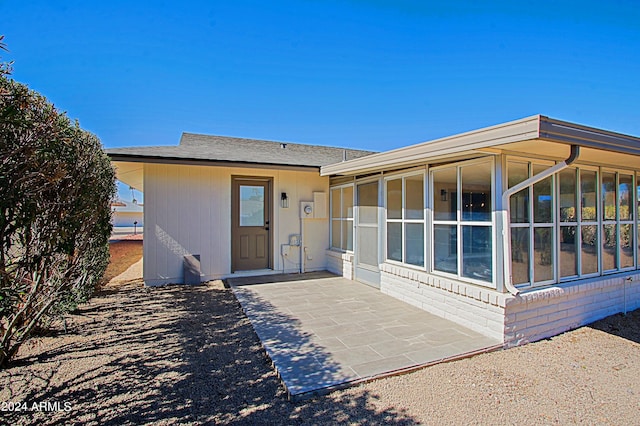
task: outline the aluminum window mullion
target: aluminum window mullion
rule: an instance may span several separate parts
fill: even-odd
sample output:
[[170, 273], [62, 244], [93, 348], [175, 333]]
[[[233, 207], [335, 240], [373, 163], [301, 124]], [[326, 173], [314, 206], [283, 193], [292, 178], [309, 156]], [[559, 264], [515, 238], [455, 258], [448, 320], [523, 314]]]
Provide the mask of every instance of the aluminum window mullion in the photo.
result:
[[604, 273], [603, 263], [602, 256], [602, 238], [603, 234], [602, 230], [603, 222], [604, 211], [599, 211], [603, 209], [602, 200], [602, 173], [600, 167], [596, 173], [596, 213], [597, 229], [596, 233], [598, 240], [597, 248], [598, 264], [598, 275], [603, 275]]
[[462, 241], [462, 227], [461, 223], [462, 219], [462, 168], [458, 165], [456, 168], [456, 192], [457, 190], [456, 199], [456, 242], [457, 248], [456, 246], [457, 254], [456, 252], [457, 268], [456, 275], [458, 278], [462, 278], [462, 254], [463, 250]]
[[[551, 190], [550, 192], [552, 196], [551, 205], [552, 213], [550, 216], [555, 219], [555, 223], [551, 228], [552, 235], [551, 236], [552, 240], [551, 249], [554, 249], [553, 241], [559, 241], [559, 235], [558, 231], [556, 227], [559, 221], [552, 212], [559, 210], [559, 202], [558, 198], [554, 194], [554, 188], [559, 188], [559, 174], [551, 175]], [[559, 250], [556, 249], [552, 254], [551, 258], [553, 262], [553, 276], [555, 282], [559, 282], [559, 278], [560, 270], [559, 266], [560, 256]]]
[[[554, 231], [556, 238], [554, 238], [552, 246], [555, 250], [554, 251], [555, 265], [558, 265], [554, 270], [554, 278], [556, 282], [560, 282], [561, 278], [561, 273], [559, 265], [560, 259], [560, 228], [561, 224], [560, 217], [560, 191], [561, 183], [560, 174], [558, 174], [551, 189], [552, 199], [552, 213], [551, 217], [554, 218], [555, 223], [554, 227]], [[574, 170], [570, 168], [567, 170]]]
[[619, 271], [621, 268], [621, 244], [620, 233], [621, 229], [620, 224], [620, 209], [621, 207], [619, 202], [620, 192], [620, 174], [615, 172], [615, 184], [614, 203], [616, 207], [615, 222], [615, 245], [616, 247], [615, 252], [616, 256], [615, 261], [615, 270]]
[[[534, 218], [534, 214], [533, 189], [533, 185], [528, 187], [529, 197], [529, 264], [529, 284], [531, 287], [535, 286], [535, 237]], [[531, 177], [532, 171], [532, 163], [529, 163], [529, 177]]]
[[576, 218], [577, 228], [576, 232], [577, 242], [577, 268], [578, 278], [580, 278], [584, 275], [583, 273], [582, 250], [582, 215], [581, 211], [582, 205], [582, 193], [581, 195], [582, 181], [581, 183], [582, 177], [581, 168], [577, 168], [576, 181]]
[[340, 241], [339, 245], [342, 250], [345, 250], [345, 247], [343, 247], [344, 236], [343, 235], [343, 217], [342, 217], [344, 209], [344, 188], [340, 188], [340, 215], [339, 213], [340, 219], [339, 223], [340, 225]]
[[406, 252], [406, 232], [405, 227], [406, 211], [406, 186], [405, 182], [406, 176], [402, 176], [401, 179], [401, 239], [402, 261], [403, 264], [406, 264], [407, 253]]

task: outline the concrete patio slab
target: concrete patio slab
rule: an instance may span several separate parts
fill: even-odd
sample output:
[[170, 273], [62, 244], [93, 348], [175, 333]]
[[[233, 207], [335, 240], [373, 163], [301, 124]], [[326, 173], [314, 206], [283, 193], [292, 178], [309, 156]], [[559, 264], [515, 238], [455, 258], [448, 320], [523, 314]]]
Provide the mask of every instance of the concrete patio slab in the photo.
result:
[[500, 342], [383, 294], [378, 289], [325, 272], [296, 275], [277, 275], [231, 278], [227, 280], [266, 350], [291, 397], [299, 397], [410, 370], [474, 353], [501, 348]]

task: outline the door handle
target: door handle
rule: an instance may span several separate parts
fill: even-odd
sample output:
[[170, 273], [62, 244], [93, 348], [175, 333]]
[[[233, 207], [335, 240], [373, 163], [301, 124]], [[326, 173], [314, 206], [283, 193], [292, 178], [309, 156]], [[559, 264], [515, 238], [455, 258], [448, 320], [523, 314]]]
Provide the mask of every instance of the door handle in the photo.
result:
[[268, 232], [269, 228], [268, 226], [264, 228], [266, 229], [264, 230], [267, 230]]

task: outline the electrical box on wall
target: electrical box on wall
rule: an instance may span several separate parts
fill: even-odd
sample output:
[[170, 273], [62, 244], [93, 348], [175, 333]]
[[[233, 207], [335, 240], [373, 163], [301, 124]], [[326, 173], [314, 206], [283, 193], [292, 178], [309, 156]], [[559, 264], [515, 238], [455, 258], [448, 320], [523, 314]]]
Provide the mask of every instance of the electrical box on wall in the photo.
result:
[[301, 236], [298, 234], [293, 234], [289, 236], [289, 245], [292, 246], [300, 246], [300, 244]]
[[313, 218], [314, 216], [314, 202], [302, 201], [300, 204], [300, 217], [303, 218]]
[[314, 206], [314, 218], [319, 219], [323, 219], [327, 217], [327, 202], [326, 200], [327, 196], [325, 192], [313, 192]]

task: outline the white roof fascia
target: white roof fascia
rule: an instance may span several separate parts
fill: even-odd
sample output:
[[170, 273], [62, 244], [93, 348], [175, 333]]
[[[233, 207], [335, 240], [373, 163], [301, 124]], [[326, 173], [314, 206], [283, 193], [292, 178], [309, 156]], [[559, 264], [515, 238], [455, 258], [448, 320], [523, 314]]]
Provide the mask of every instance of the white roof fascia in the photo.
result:
[[530, 117], [456, 135], [422, 143], [398, 149], [321, 167], [321, 175], [352, 175], [366, 171], [387, 169], [405, 163], [414, 163], [421, 160], [429, 160], [436, 156], [440, 158], [465, 152], [482, 150], [497, 145], [539, 138], [539, 132], [541, 116], [536, 115]]

